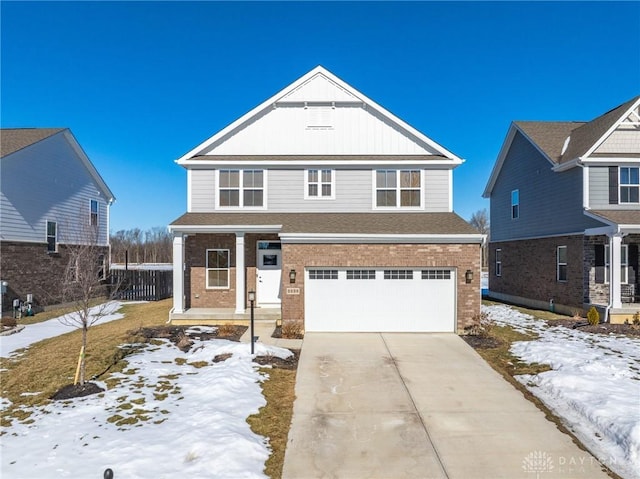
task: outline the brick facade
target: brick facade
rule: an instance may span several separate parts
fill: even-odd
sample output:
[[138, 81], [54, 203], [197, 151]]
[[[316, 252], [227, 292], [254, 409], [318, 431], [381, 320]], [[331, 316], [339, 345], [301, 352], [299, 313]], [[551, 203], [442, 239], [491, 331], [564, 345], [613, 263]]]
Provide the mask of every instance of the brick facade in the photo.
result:
[[[12, 303], [15, 297], [25, 301], [27, 294], [33, 294], [33, 307], [37, 310], [45, 306], [62, 302], [64, 298], [60, 297], [61, 284], [69, 260], [69, 256], [65, 245], [60, 245], [57, 253], [47, 253], [47, 243], [8, 242], [2, 241], [0, 245], [0, 279], [8, 282], [7, 292], [3, 297], [2, 311], [8, 311], [12, 310]], [[108, 259], [109, 250], [106, 246], [103, 252]]]

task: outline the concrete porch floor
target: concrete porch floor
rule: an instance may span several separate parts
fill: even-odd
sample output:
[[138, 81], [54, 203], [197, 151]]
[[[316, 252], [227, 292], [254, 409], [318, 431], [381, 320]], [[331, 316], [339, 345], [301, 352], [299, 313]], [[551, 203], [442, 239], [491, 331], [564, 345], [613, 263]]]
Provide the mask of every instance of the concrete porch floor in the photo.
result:
[[[170, 312], [170, 323], [178, 325], [197, 325], [217, 324], [221, 322], [230, 322], [238, 324], [249, 323], [251, 315], [249, 308], [243, 313], [236, 313], [234, 308], [190, 308], [181, 313]], [[278, 306], [277, 308], [254, 308], [254, 320], [259, 321], [275, 321], [281, 319], [281, 310]]]

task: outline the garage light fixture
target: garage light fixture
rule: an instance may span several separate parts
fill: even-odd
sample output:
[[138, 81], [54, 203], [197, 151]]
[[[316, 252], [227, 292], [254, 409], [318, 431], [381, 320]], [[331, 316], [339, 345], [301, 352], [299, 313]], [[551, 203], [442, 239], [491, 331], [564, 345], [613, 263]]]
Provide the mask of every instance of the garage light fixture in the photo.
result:
[[465, 272], [465, 282], [468, 284], [472, 283], [473, 279], [473, 271], [469, 269]]
[[295, 283], [296, 279], [296, 274], [297, 274], [295, 269], [291, 269], [289, 273], [290, 284], [291, 283]]

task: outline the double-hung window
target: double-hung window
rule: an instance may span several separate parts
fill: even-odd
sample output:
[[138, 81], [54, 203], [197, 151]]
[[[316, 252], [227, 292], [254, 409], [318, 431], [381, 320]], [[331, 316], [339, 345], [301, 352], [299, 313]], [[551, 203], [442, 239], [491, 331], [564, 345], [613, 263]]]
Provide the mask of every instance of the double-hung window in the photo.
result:
[[519, 218], [519, 204], [520, 206], [519, 197], [519, 191], [518, 189], [511, 191], [511, 219], [515, 219]]
[[640, 203], [640, 167], [619, 167], [620, 175], [620, 179], [619, 183], [620, 193], [620, 203]]
[[562, 282], [567, 282], [567, 246], [557, 246], [557, 281]]
[[90, 200], [90, 225], [93, 226], [98, 226], [99, 220], [99, 214], [98, 201], [94, 199]]
[[[628, 284], [628, 245], [624, 244], [621, 246], [620, 263], [621, 267], [620, 271], [621, 281], [622, 284]], [[610, 249], [609, 245], [605, 245], [604, 253], [605, 267], [605, 282], [607, 285], [610, 281]]]
[[330, 169], [310, 169], [305, 171], [305, 198], [310, 199], [331, 199], [335, 198], [334, 193], [334, 172]]
[[497, 277], [501, 276], [502, 268], [502, 258], [501, 260], [502, 253], [501, 249], [496, 249], [495, 252], [495, 274]]
[[208, 249], [206, 252], [206, 289], [229, 289], [229, 284], [230, 250], [226, 249]]
[[382, 208], [386, 207], [403, 208], [420, 208], [422, 205], [421, 201], [422, 193], [421, 170], [376, 170], [375, 175], [375, 206]]
[[52, 221], [47, 221], [46, 225], [47, 231], [46, 230], [47, 248], [47, 252], [52, 253], [57, 252], [57, 223]]
[[218, 196], [218, 203], [220, 207], [253, 208], [262, 208], [264, 205], [264, 170], [219, 170], [218, 181], [219, 181]]

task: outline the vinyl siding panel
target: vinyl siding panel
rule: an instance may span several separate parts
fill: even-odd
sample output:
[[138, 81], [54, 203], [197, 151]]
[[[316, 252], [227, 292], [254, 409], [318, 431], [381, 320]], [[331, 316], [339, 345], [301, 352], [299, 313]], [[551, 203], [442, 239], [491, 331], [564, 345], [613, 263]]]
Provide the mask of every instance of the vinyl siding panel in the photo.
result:
[[46, 242], [46, 221], [56, 221], [58, 225], [58, 241], [62, 243], [74, 243], [86, 236], [83, 231], [90, 218], [90, 200], [94, 199], [98, 201], [99, 213], [99, 244], [108, 245], [108, 222], [109, 209], [107, 200], [62, 132], [21, 150], [1, 158], [0, 237], [6, 241]]
[[[591, 209], [598, 210], [638, 210], [638, 204], [611, 204], [609, 200], [609, 166], [604, 167], [589, 167], [589, 192], [590, 196], [589, 200]], [[640, 167], [640, 163], [636, 164], [630, 163], [625, 163], [624, 166]]]
[[191, 170], [191, 183], [190, 187], [191, 195], [191, 212], [207, 212], [214, 211], [215, 207], [215, 193], [216, 189], [215, 180], [215, 170]]
[[448, 170], [427, 170], [424, 172], [425, 186], [425, 211], [432, 212], [449, 212], [449, 197], [450, 189], [449, 187], [450, 175]]
[[[503, 241], [513, 239], [553, 235], [576, 232], [591, 227], [603, 226], [602, 224], [588, 218], [583, 214], [582, 201], [582, 168], [575, 168], [559, 173], [554, 173], [550, 162], [539, 153], [537, 149], [520, 134], [516, 133], [493, 190], [490, 203], [491, 227], [491, 241]], [[520, 203], [520, 215], [518, 219], [511, 219], [511, 191], [519, 189]]]
[[613, 132], [594, 152], [598, 154], [615, 153], [640, 153], [640, 131], [634, 130], [619, 129]]

